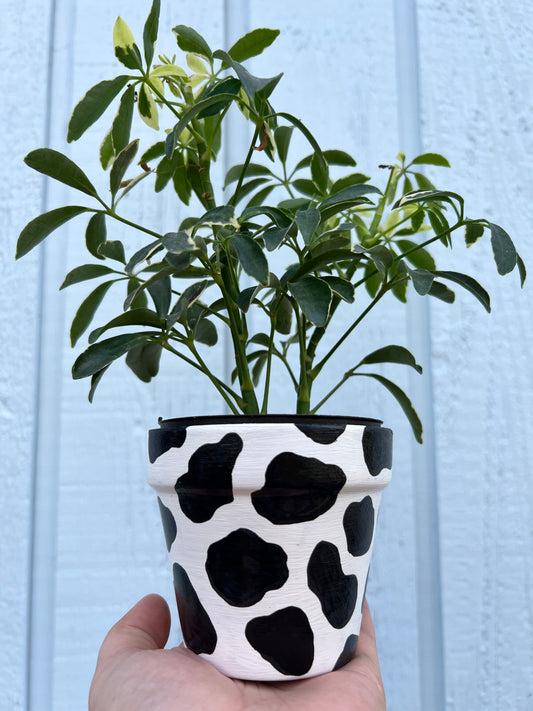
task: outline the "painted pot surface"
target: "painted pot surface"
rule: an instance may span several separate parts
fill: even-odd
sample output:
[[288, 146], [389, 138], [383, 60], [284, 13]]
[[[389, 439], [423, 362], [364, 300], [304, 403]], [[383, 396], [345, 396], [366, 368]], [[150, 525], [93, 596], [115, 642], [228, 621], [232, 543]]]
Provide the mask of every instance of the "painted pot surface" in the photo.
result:
[[381, 491], [391, 480], [392, 432], [376, 420], [314, 416], [204, 417], [160, 421], [160, 428], [149, 431], [149, 482], [157, 493], [173, 575], [184, 643], [230, 677], [257, 680], [288, 680], [312, 676], [339, 668], [353, 657], [357, 640]]

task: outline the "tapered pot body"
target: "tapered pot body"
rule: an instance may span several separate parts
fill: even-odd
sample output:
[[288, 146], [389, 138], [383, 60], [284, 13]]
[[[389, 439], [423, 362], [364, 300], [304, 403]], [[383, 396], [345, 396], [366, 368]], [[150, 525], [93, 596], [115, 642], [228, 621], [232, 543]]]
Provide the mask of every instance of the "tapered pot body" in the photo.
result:
[[160, 421], [160, 427], [149, 432], [149, 482], [157, 493], [172, 570], [184, 643], [230, 677], [257, 680], [288, 680], [317, 675], [340, 667], [353, 657], [359, 632], [367, 577], [382, 489], [391, 479], [392, 433], [377, 420], [312, 416], [246, 416], [240, 417], [203, 417]]

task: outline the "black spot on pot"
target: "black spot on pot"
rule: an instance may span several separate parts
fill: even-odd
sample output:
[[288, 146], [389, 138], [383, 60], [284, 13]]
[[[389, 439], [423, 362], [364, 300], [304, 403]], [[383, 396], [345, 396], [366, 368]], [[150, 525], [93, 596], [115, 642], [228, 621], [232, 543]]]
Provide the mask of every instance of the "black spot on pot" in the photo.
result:
[[333, 666], [333, 671], [340, 669], [353, 659], [355, 653], [358, 640], [358, 635], [352, 634], [347, 639], [343, 649], [334, 667]]
[[332, 425], [326, 424], [322, 425], [300, 424], [302, 425], [296, 424], [296, 427], [305, 435], [315, 442], [320, 444], [329, 445], [336, 441], [340, 435], [344, 433], [346, 426], [344, 425]]
[[157, 497], [162, 521], [167, 549], [169, 552], [176, 537], [177, 529], [175, 520], [173, 515], [169, 508], [164, 505], [159, 497]]
[[319, 599], [324, 615], [332, 626], [337, 629], [344, 627], [350, 620], [356, 605], [358, 584], [356, 575], [344, 575], [341, 565], [339, 552], [336, 546], [329, 542], [321, 541], [315, 548], [309, 560], [307, 571], [309, 588]]
[[174, 447], [180, 448], [185, 441], [187, 432], [185, 427], [178, 427], [171, 429], [149, 430], [148, 451], [150, 463], [154, 463], [158, 457]]
[[207, 612], [202, 605], [194, 588], [185, 570], [178, 564], [174, 562], [173, 569], [174, 585], [183, 638], [188, 648], [197, 654], [203, 653], [212, 654], [215, 649], [217, 642], [216, 632]]
[[387, 428], [367, 426], [364, 431], [362, 439], [364, 458], [370, 474], [376, 477], [384, 468], [391, 469], [392, 465], [392, 431]]
[[300, 676], [306, 674], [311, 668], [314, 658], [314, 637], [308, 618], [300, 608], [292, 606], [277, 611], [270, 615], [252, 619], [246, 626], [245, 631], [246, 638], [254, 649], [280, 673], [290, 676]]
[[290, 524], [313, 520], [324, 513], [334, 505], [339, 491], [346, 482], [346, 477], [342, 469], [335, 465], [325, 463], [315, 458], [308, 458], [289, 452], [278, 454], [269, 464], [265, 474], [265, 487], [252, 493], [252, 503], [258, 514], [275, 524]]
[[361, 556], [368, 552], [372, 542], [374, 528], [375, 512], [371, 496], [367, 496], [359, 502], [354, 502], [349, 505], [346, 510], [343, 519], [343, 524], [347, 542], [348, 551], [354, 556]]
[[232, 473], [236, 460], [242, 449], [243, 443], [241, 438], [235, 433], [228, 433], [217, 443], [211, 443], [200, 446], [191, 456], [188, 466], [188, 471], [177, 480], [175, 487], [183, 513], [191, 520], [196, 523], [201, 523], [210, 519], [218, 508], [233, 501], [232, 478]]
[[209, 546], [206, 563], [206, 570], [213, 589], [230, 605], [241, 607], [251, 606], [261, 600], [268, 591], [282, 587], [288, 578], [287, 556], [281, 546], [267, 542], [248, 529], [241, 528]]

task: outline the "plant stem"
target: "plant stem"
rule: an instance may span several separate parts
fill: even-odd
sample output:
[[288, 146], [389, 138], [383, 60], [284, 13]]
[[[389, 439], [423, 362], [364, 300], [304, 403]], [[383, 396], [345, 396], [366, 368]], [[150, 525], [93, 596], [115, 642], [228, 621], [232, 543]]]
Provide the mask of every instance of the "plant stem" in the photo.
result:
[[378, 293], [367, 307], [343, 334], [329, 351], [322, 359], [312, 370], [311, 372], [313, 379], [319, 374], [325, 364], [337, 350], [351, 333], [374, 307], [384, 295], [390, 287], [390, 284], [383, 284]]
[[255, 130], [253, 136], [243, 168], [239, 177], [238, 183], [235, 191], [229, 203], [234, 206], [236, 205], [238, 201], [237, 198], [243, 183], [246, 171], [251, 160], [253, 154], [253, 150], [263, 124], [262, 121], [256, 125]]

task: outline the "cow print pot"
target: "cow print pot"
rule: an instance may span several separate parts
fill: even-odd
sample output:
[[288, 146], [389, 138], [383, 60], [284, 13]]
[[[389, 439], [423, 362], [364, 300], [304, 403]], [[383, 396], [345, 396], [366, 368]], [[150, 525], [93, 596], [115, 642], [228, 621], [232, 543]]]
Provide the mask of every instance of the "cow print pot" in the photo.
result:
[[230, 416], [164, 420], [149, 435], [149, 483], [156, 490], [172, 571], [184, 644], [230, 677], [254, 680], [288, 680], [313, 676], [340, 668], [353, 657], [359, 632], [366, 583], [381, 492], [391, 477], [392, 432], [376, 420], [319, 416]]

